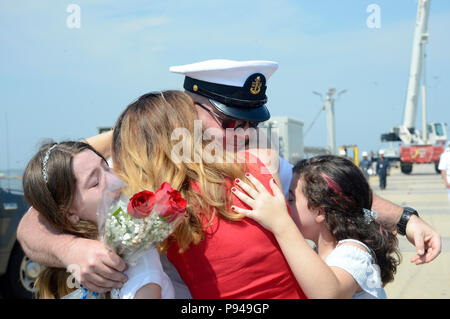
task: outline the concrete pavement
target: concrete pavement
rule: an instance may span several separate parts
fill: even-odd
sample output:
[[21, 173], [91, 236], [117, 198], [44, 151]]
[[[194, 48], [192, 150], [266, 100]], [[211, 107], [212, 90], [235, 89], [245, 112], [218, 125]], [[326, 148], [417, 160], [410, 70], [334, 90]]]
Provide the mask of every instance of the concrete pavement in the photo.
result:
[[402, 261], [397, 270], [394, 281], [388, 284], [385, 288], [388, 298], [427, 298], [450, 299], [450, 207], [445, 187], [440, 174], [435, 174], [434, 165], [423, 164], [425, 165], [414, 165], [411, 175], [403, 175], [398, 168], [393, 168], [387, 179], [387, 186], [385, 190], [380, 190], [378, 176], [372, 176], [369, 181], [374, 192], [378, 195], [397, 204], [404, 206], [410, 206], [418, 210], [420, 217], [434, 228], [442, 236], [442, 250], [439, 256], [430, 263], [417, 266], [409, 261], [415, 254], [415, 248], [404, 236], [399, 236], [399, 245], [402, 256]]

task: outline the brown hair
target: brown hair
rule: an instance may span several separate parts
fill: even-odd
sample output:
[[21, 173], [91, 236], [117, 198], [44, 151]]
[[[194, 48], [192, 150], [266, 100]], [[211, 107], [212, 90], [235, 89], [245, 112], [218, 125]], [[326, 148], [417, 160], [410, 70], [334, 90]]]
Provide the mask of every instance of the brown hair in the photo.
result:
[[381, 271], [381, 279], [384, 285], [393, 280], [396, 269], [400, 262], [401, 256], [398, 247], [398, 241], [392, 226], [383, 224], [378, 220], [372, 220], [368, 222], [364, 216], [363, 208], [370, 210], [372, 205], [372, 191], [360, 169], [349, 160], [342, 157], [330, 155], [325, 155], [298, 162], [293, 169], [293, 173], [298, 175], [303, 182], [302, 192], [307, 199], [308, 209], [322, 208], [325, 213], [325, 226], [329, 229], [336, 240], [353, 239], [361, 241], [374, 251], [376, 261]]
[[[92, 239], [97, 238], [98, 231], [97, 226], [92, 222], [81, 220], [78, 223], [74, 224], [69, 221], [67, 214], [73, 204], [76, 192], [76, 179], [73, 170], [72, 162], [75, 155], [85, 150], [91, 150], [103, 159], [103, 156], [88, 144], [82, 142], [68, 141], [57, 144], [51, 143], [43, 145], [37, 153], [29, 162], [24, 173], [23, 180], [23, 187], [25, 198], [29, 205], [36, 209], [45, 220], [51, 225], [60, 231], [80, 237]], [[35, 283], [35, 288], [37, 297], [47, 299], [59, 298], [71, 292], [66, 282], [69, 275], [64, 268], [45, 268], [40, 274]], [[48, 159], [45, 166], [47, 174], [47, 181], [44, 180], [43, 171], [44, 158]], [[54, 148], [50, 150], [53, 145]]]
[[[180, 91], [171, 90], [145, 94], [129, 105], [120, 116], [116, 123], [113, 134], [112, 152], [113, 163], [115, 171], [128, 185], [130, 194], [145, 189], [154, 190], [164, 182], [169, 182], [173, 188], [179, 190], [188, 203], [187, 212], [188, 218], [183, 221], [174, 233], [182, 252], [191, 245], [199, 243], [203, 237], [203, 229], [202, 218], [212, 219], [217, 212], [219, 217], [234, 221], [243, 219], [242, 215], [229, 211], [231, 195], [225, 186], [227, 179], [232, 181], [238, 177], [245, 180], [242, 167], [230, 161], [206, 162], [201, 155], [207, 143], [203, 140], [194, 142], [194, 122], [198, 117], [191, 97]], [[197, 154], [201, 160], [193, 161], [176, 161], [172, 156], [173, 147], [179, 142], [172, 139], [172, 132], [179, 127], [187, 130], [188, 136], [184, 136], [187, 140], [186, 146], [183, 150], [190, 149], [194, 158]], [[198, 182], [200, 191], [192, 189], [192, 182]], [[164, 251], [168, 246], [168, 240], [160, 248]], [[196, 212], [201, 212], [207, 216], [201, 216]], [[224, 151], [224, 157], [230, 155]]]

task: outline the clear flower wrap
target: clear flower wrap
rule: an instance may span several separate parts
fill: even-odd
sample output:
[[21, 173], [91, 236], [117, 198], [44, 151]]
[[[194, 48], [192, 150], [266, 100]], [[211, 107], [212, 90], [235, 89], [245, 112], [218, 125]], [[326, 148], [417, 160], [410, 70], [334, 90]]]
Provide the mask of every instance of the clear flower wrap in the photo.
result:
[[[100, 239], [129, 265], [134, 265], [141, 256], [149, 249], [156, 247], [173, 233], [175, 229], [185, 216], [186, 202], [178, 191], [173, 190], [169, 183], [163, 183], [155, 193], [145, 190], [135, 194], [131, 198], [122, 192], [127, 185], [115, 175], [111, 174], [106, 177], [106, 186], [97, 209], [98, 226]], [[82, 287], [63, 297], [63, 299], [101, 299], [106, 297], [102, 294], [95, 294]], [[118, 298], [120, 290], [114, 288], [111, 292], [111, 298]]]

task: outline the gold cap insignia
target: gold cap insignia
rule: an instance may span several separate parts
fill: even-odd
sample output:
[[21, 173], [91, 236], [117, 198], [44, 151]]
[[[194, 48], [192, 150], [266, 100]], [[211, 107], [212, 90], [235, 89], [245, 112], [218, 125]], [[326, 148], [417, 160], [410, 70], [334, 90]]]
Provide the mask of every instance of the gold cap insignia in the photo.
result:
[[252, 83], [250, 88], [250, 92], [255, 95], [259, 93], [261, 89], [262, 82], [261, 81], [260, 76], [258, 76]]

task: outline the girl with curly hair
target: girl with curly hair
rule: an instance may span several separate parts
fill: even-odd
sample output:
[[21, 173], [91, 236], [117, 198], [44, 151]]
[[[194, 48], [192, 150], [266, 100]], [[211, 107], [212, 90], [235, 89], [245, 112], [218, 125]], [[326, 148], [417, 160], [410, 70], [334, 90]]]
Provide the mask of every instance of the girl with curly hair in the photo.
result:
[[[372, 192], [362, 172], [350, 160], [336, 156], [326, 155], [299, 162], [293, 169], [294, 177], [290, 187], [288, 201], [293, 219], [288, 213], [283, 194], [273, 179], [270, 184], [273, 195], [255, 178], [251, 174], [246, 175], [255, 188], [238, 179], [235, 180], [234, 194], [252, 209], [245, 209], [233, 206], [233, 210], [257, 221], [274, 234], [299, 284], [309, 298], [387, 298], [383, 287], [392, 280], [400, 260], [396, 236], [393, 230], [376, 220], [376, 211], [372, 210]], [[312, 240], [318, 251], [314, 251], [305, 239]]]

